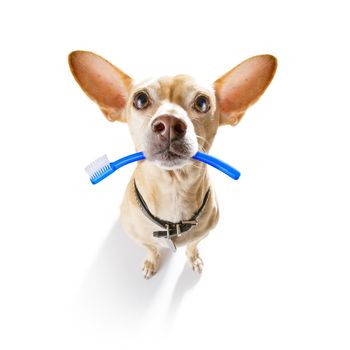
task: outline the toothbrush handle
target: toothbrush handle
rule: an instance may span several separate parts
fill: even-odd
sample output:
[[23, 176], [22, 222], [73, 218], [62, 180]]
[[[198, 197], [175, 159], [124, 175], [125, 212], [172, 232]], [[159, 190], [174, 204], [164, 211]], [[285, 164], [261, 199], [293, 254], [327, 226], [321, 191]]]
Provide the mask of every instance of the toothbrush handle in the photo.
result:
[[[207, 154], [201, 152], [197, 152], [192, 158], [199, 161], [203, 162], [214, 167], [227, 175], [233, 179], [238, 180], [240, 176], [240, 172], [231, 166], [224, 162], [218, 159]], [[107, 175], [107, 176], [123, 166], [136, 161], [144, 160], [145, 158], [143, 152], [139, 152], [127, 156], [117, 160], [117, 161], [110, 163], [111, 168], [112, 167], [113, 171]]]
[[111, 168], [112, 166], [113, 172], [123, 166], [133, 162], [138, 161], [145, 159], [143, 152], [139, 152], [127, 156], [117, 160], [117, 161], [110, 163]]
[[240, 176], [240, 172], [231, 166], [224, 162], [218, 159], [207, 154], [201, 152], [197, 152], [193, 157], [193, 159], [203, 162], [214, 167], [232, 178], [236, 180], [238, 180]]

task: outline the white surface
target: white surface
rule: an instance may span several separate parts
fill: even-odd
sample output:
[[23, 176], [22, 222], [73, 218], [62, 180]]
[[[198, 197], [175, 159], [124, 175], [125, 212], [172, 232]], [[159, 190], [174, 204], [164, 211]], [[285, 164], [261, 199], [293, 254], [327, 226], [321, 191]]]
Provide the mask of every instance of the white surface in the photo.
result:
[[[349, 53], [347, 49], [349, 26], [346, 2], [218, 1], [211, 2], [167, 1], [55, 2], [21, 1], [1, 2], [0, 9], [1, 49], [0, 82], [1, 209], [0, 234], [0, 345], [1, 349], [154, 349], [216, 348], [233, 349], [349, 349], [350, 303], [349, 142]], [[211, 153], [241, 169], [242, 178], [237, 183], [213, 169], [212, 175], [221, 205], [221, 222], [200, 247], [205, 265], [201, 279], [185, 265], [184, 251], [165, 255], [160, 273], [150, 281], [144, 281], [140, 270], [144, 254], [120, 229], [118, 221], [119, 204], [133, 166], [128, 166], [95, 187], [90, 185], [83, 168], [105, 152], [112, 159], [131, 153], [133, 149], [126, 125], [110, 124], [80, 90], [69, 73], [66, 54], [75, 49], [92, 50], [104, 56], [136, 79], [160, 74], [189, 73], [213, 80], [249, 56], [269, 52], [279, 58], [279, 66], [276, 77], [264, 96], [246, 115], [238, 127], [220, 129]]]

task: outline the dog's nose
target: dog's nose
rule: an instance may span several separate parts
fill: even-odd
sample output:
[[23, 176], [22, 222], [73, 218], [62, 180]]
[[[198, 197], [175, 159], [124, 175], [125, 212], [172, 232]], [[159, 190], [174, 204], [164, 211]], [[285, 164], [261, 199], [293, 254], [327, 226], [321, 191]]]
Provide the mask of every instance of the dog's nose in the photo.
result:
[[171, 140], [175, 138], [181, 138], [185, 135], [187, 128], [186, 124], [180, 119], [170, 115], [163, 115], [156, 118], [152, 123], [151, 127], [153, 132], [158, 135]]

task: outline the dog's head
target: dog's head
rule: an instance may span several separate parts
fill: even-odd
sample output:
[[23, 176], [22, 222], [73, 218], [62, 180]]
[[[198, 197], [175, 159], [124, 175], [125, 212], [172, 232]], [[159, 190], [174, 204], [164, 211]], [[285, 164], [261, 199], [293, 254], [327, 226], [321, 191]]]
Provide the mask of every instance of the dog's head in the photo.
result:
[[256, 102], [263, 93], [273, 78], [277, 65], [276, 59], [269, 55], [262, 55], [253, 57], [243, 62], [220, 78], [211, 85], [205, 86], [198, 84], [191, 76], [181, 75], [150, 80], [137, 84], [126, 74], [98, 55], [84, 51], [74, 51], [69, 56], [69, 62], [71, 70], [76, 80], [88, 96], [97, 103], [108, 120], [127, 122], [137, 151], [143, 151], [147, 159], [166, 169], [173, 169], [180, 168], [189, 162], [190, 158], [199, 150], [208, 151], [211, 145], [219, 125], [229, 124], [234, 125], [238, 123], [249, 106]]

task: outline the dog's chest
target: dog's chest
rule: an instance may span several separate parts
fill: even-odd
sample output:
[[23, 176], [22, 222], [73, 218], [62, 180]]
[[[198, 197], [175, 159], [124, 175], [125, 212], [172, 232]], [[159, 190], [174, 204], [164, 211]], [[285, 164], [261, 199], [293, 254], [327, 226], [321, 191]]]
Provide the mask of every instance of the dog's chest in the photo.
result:
[[154, 204], [155, 210], [155, 215], [164, 220], [175, 222], [180, 222], [178, 221], [189, 219], [193, 214], [196, 210], [196, 201], [191, 194], [186, 191], [175, 188], [170, 188], [158, 194], [156, 201]]

